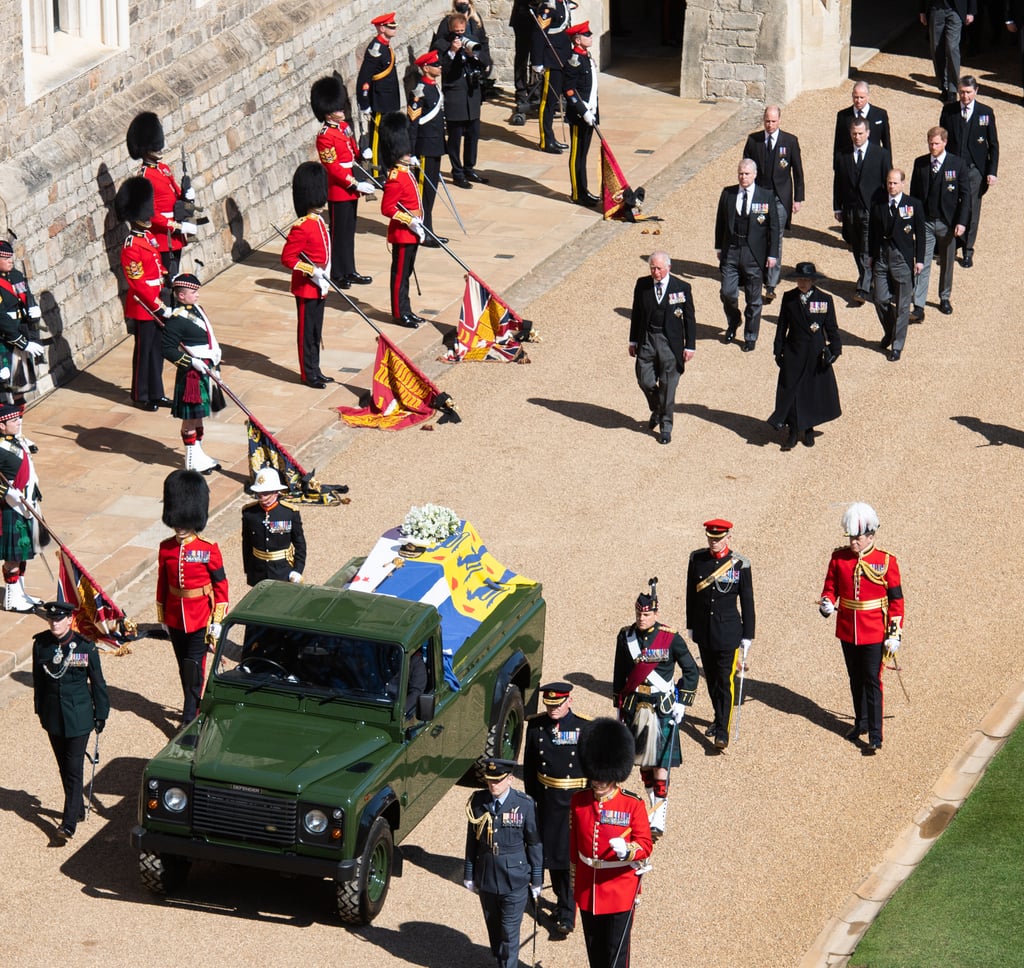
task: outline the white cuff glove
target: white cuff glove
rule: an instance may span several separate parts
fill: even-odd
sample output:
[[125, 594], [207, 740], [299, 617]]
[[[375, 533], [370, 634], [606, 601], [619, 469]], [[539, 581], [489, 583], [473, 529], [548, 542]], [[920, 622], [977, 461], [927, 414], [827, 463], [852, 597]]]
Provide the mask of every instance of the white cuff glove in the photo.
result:
[[289, 582], [294, 583], [301, 583], [302, 579], [302, 575], [298, 572], [293, 570], [289, 574], [288, 578]]
[[188, 201], [194, 201], [196, 196], [194, 188], [190, 186], [184, 193], [184, 198]]
[[222, 629], [221, 623], [215, 622], [211, 622], [208, 627], [207, 636], [215, 642], [219, 640]]
[[620, 837], [616, 837], [609, 840], [609, 846], [614, 852], [617, 858], [621, 860], [627, 857], [629, 852], [627, 844], [624, 838]]
[[425, 241], [426, 234], [422, 220], [417, 217], [413, 217], [410, 223], [410, 229], [417, 237], [420, 242]]
[[40, 319], [42, 315], [41, 310], [38, 305], [33, 305], [28, 308], [27, 312], [29, 317], [33, 319]]
[[178, 226], [178, 230], [183, 234], [188, 235], [196, 235], [199, 227], [194, 223], [186, 221], [181, 221]]
[[474, 893], [478, 893], [473, 880], [464, 880], [463, 883], [465, 888], [470, 891]]
[[596, 117], [593, 111], [588, 109], [584, 112], [583, 119], [588, 126], [594, 126], [596, 122]]
[[835, 606], [830, 599], [823, 597], [820, 602], [819, 607], [820, 614], [824, 617], [829, 617], [835, 612]]
[[322, 295], [326, 296], [330, 290], [330, 286], [327, 275], [324, 269], [320, 267], [314, 267], [311, 277], [313, 281], [318, 287]]
[[530, 893], [534, 901], [537, 901], [543, 889], [539, 886], [530, 885]]
[[363, 150], [362, 155], [363, 160], [371, 160], [373, 155], [372, 148], [368, 147]]
[[370, 181], [358, 181], [355, 186], [357, 192], [363, 195], [370, 195], [375, 191], [375, 187]]
[[740, 644], [745, 656], [748, 651], [752, 643], [752, 640], [746, 639], [741, 639]]
[[372, 116], [372, 107], [367, 106], [362, 108], [361, 107], [361, 112], [364, 116], [368, 118]]
[[209, 374], [209, 366], [203, 359], [193, 356], [191, 359], [191, 367], [204, 376]]
[[3, 366], [5, 367], [0, 368], [0, 381], [6, 382], [10, 379], [11, 375], [11, 371], [9, 367]]
[[409, 167], [412, 169], [418, 169], [420, 166], [420, 161], [418, 156], [414, 155], [410, 155], [409, 162]]
[[157, 314], [163, 319], [168, 319], [172, 316], [173, 311], [170, 306], [164, 305], [157, 310]]
[[23, 513], [24, 501], [24, 497], [22, 491], [16, 487], [10, 486], [5, 495], [6, 503], [13, 509]]
[[542, 75], [545, 71], [545, 67], [542, 65], [533, 65], [532, 70], [536, 73]]
[[45, 351], [42, 345], [35, 341], [28, 341], [24, 349], [24, 352], [35, 358], [43, 357]]
[[684, 704], [676, 702], [671, 708], [670, 715], [673, 721], [677, 725], [681, 723], [685, 715], [686, 708]]
[[901, 643], [900, 639], [893, 637], [887, 637], [884, 642], [884, 649], [887, 654], [891, 656], [895, 656], [899, 649]]

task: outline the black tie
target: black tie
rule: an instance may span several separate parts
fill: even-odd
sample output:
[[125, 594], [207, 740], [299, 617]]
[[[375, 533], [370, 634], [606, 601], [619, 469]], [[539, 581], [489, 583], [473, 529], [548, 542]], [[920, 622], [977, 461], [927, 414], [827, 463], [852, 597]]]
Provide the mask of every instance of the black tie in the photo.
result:
[[748, 214], [748, 199], [747, 192], [744, 188], [742, 191], [743, 198], [742, 199], [741, 216], [745, 218]]
[[655, 292], [656, 300], [660, 303], [662, 296], [662, 284], [660, 281], [655, 283]]
[[858, 171], [860, 170], [862, 164], [863, 158], [862, 149], [858, 148], [855, 153], [855, 164]]

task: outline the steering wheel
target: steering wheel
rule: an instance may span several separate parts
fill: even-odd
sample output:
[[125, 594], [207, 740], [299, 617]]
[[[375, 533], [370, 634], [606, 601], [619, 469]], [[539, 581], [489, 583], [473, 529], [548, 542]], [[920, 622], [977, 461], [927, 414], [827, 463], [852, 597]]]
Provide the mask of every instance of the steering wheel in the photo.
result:
[[281, 664], [273, 660], [263, 656], [252, 656], [241, 663], [240, 668], [247, 674], [253, 674], [254, 670], [250, 667], [255, 663], [261, 663], [279, 672], [282, 676], [287, 677], [289, 676], [288, 670]]

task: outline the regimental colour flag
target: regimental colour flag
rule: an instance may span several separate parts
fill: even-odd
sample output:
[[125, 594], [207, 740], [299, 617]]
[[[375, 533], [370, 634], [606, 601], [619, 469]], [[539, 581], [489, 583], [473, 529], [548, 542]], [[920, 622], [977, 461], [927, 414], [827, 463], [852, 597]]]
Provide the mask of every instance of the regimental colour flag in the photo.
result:
[[447, 362], [480, 361], [518, 362], [525, 357], [525, 352], [516, 337], [517, 332], [523, 329], [523, 322], [475, 273], [467, 272], [466, 282], [455, 345], [443, 359]]
[[72, 628], [93, 642], [103, 642], [118, 648], [137, 637], [137, 627], [101, 588], [65, 546], [61, 545], [58, 553], [59, 565], [57, 584], [57, 600], [76, 605]]

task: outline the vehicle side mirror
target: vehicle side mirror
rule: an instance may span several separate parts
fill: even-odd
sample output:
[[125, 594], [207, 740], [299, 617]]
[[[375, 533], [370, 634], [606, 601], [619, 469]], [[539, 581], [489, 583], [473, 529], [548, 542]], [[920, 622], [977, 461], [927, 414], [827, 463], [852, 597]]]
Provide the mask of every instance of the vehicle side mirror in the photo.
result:
[[435, 714], [435, 694], [432, 692], [421, 694], [417, 700], [417, 718], [422, 721], [429, 721], [433, 719]]

